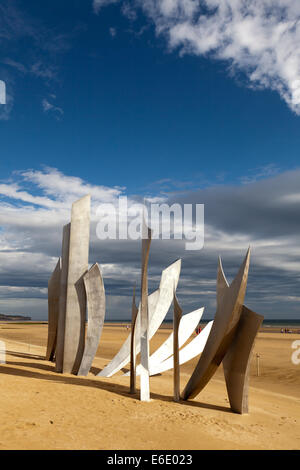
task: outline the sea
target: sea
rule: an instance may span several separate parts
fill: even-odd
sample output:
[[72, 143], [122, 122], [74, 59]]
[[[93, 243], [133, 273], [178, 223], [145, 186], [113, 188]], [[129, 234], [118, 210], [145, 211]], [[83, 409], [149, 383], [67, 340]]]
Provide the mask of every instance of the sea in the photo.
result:
[[[266, 328], [270, 327], [281, 328], [292, 327], [300, 329], [300, 319], [288, 319], [265, 319], [263, 322], [262, 327]], [[112, 319], [106, 318], [105, 321], [106, 324], [118, 324], [131, 325], [131, 319]], [[33, 319], [30, 321], [19, 321], [15, 322], [13, 321], [9, 323], [47, 323], [47, 319], [43, 318], [44, 319]], [[168, 318], [164, 320], [162, 326], [166, 327], [171, 326], [173, 322], [172, 318], [170, 319]], [[205, 325], [210, 321], [214, 318], [201, 318], [200, 324]]]
[[[267, 327], [299, 327], [300, 329], [300, 318], [298, 319], [265, 319], [262, 326]], [[120, 324], [130, 324], [132, 320], [128, 319], [115, 319], [113, 320], [107, 319], [106, 318], [105, 323]], [[171, 325], [173, 321], [172, 319], [167, 319], [162, 323], [167, 325], [169, 324]], [[201, 323], [205, 324], [214, 319], [212, 318], [210, 319], [202, 319]]]

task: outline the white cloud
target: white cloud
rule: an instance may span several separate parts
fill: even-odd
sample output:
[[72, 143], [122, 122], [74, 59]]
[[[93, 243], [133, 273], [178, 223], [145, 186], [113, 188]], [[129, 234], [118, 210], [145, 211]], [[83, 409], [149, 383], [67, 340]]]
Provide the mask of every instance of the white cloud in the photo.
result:
[[74, 198], [79, 198], [89, 193], [94, 198], [95, 202], [113, 202], [122, 192], [122, 188], [114, 187], [113, 188], [100, 185], [92, 185], [83, 181], [82, 179], [78, 177], [65, 175], [56, 169], [51, 168], [47, 168], [43, 171], [30, 170], [19, 173], [24, 180], [33, 183], [47, 195], [52, 196], [61, 201], [65, 201], [66, 204], [70, 205]]
[[27, 73], [27, 69], [26, 68], [22, 63], [9, 58], [6, 58], [2, 60], [2, 62], [3, 64], [8, 65], [13, 68], [19, 71], [20, 73], [25, 74]]
[[58, 207], [59, 203], [48, 198], [38, 196], [34, 196], [29, 193], [25, 191], [22, 191], [17, 183], [10, 184], [0, 184], [0, 195], [5, 196], [11, 199], [15, 199], [20, 201], [42, 206], [47, 207]]
[[42, 105], [44, 112], [53, 112], [55, 115], [58, 120], [64, 113], [63, 109], [52, 104], [46, 99], [43, 99], [42, 101]]
[[116, 32], [116, 28], [112, 27], [110, 27], [109, 30], [110, 35], [113, 37], [115, 37], [117, 33]]
[[116, 3], [120, 0], [93, 0], [93, 4], [94, 10], [97, 14], [103, 6], [104, 7], [110, 4]]
[[129, 2], [124, 2], [122, 6], [122, 14], [129, 19], [129, 20], [134, 21], [137, 19], [137, 14], [135, 10]]
[[69, 221], [71, 205], [76, 200], [87, 194], [92, 194], [92, 220], [95, 220], [96, 207], [102, 202], [111, 202], [115, 203], [122, 190], [118, 188], [113, 188], [88, 184], [78, 177], [67, 176], [52, 168], [47, 168], [43, 171], [28, 170], [14, 174], [14, 180], [0, 184], [0, 225], [4, 230], [0, 231], [0, 250], [18, 250], [14, 256], [10, 255], [12, 260], [15, 256], [24, 258], [22, 251], [35, 249], [39, 250], [44, 254], [52, 253], [53, 248], [58, 246], [61, 235], [61, 227]]
[[46, 65], [44, 64], [40, 61], [39, 61], [31, 65], [31, 73], [37, 77], [52, 80], [56, 78], [56, 72], [53, 66]]
[[248, 175], [241, 177], [240, 180], [243, 184], [247, 184], [252, 183], [261, 179], [271, 177], [279, 173], [280, 169], [275, 165], [273, 164], [269, 164], [264, 166], [256, 168], [250, 171]]
[[[300, 2], [292, 0], [132, 0], [131, 7], [140, 8], [154, 21], [157, 35], [163, 35], [167, 38], [170, 49], [178, 48], [181, 54], [191, 54], [207, 56], [227, 61], [232, 72], [241, 71], [245, 74], [250, 87], [268, 88], [279, 93], [282, 98], [295, 113], [300, 115]], [[116, 0], [94, 0], [94, 8], [98, 10], [109, 3], [116, 3]]]
[[280, 197], [279, 200], [280, 201], [284, 203], [291, 204], [291, 203], [298, 204], [300, 203], [300, 192], [297, 193], [287, 194], [286, 194]]

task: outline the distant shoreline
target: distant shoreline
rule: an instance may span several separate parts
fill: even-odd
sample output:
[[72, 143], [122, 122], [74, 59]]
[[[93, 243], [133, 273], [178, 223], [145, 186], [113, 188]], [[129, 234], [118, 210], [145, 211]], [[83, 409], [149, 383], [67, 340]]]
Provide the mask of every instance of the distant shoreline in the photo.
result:
[[[300, 333], [300, 320], [286, 319], [288, 320], [268, 320], [264, 321], [260, 329], [260, 332], [273, 333], [277, 332], [282, 333], [281, 329], [282, 330], [286, 329], [289, 331], [283, 332], [284, 334], [295, 333]], [[47, 325], [49, 321], [45, 320], [29, 320], [27, 321], [1, 320], [0, 325]], [[108, 320], [104, 322], [105, 326], [111, 327], [130, 326], [131, 322], [130, 320]], [[166, 320], [161, 324], [160, 328], [167, 329], [172, 329], [172, 320]], [[205, 320], [200, 323], [201, 328], [204, 328], [210, 320]]]

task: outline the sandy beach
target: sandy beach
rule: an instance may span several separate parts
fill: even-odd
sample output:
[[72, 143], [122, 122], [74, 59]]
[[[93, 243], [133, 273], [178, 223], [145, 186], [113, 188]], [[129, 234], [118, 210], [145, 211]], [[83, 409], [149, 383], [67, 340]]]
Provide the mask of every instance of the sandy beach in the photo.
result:
[[[125, 325], [105, 325], [97, 355], [91, 372], [87, 378], [55, 373], [54, 364], [44, 360], [46, 350], [47, 324], [26, 324], [0, 323], [0, 340], [6, 343], [6, 364], [0, 364], [1, 399], [0, 404], [0, 449], [195, 449], [300, 449], [300, 365], [293, 364], [291, 360], [293, 340], [300, 339], [300, 334], [282, 334], [278, 332], [260, 332], [257, 339], [251, 365], [250, 390], [250, 414], [241, 416], [231, 412], [229, 405], [221, 366], [206, 388], [194, 399], [188, 402], [174, 403], [172, 397], [172, 371], [151, 378], [151, 403], [141, 403], [137, 396], [129, 395], [129, 377], [124, 377], [121, 371], [111, 378], [94, 377], [109, 361], [119, 349], [128, 334]], [[155, 350], [170, 334], [170, 326], [160, 329], [151, 342], [151, 351]], [[186, 383], [196, 364], [197, 358], [181, 367], [181, 390]], [[260, 353], [260, 374], [258, 378], [256, 367], [256, 353]]]

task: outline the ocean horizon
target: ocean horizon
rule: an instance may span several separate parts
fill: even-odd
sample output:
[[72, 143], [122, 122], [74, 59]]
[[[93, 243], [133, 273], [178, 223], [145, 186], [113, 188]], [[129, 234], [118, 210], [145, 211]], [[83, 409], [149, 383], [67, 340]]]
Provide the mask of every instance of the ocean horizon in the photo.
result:
[[[264, 326], [300, 326], [300, 319], [266, 319], [262, 322]], [[104, 321], [106, 322], [104, 323], [131, 323], [131, 319], [124, 319], [112, 320], [108, 319]], [[171, 319], [167, 319], [163, 321], [163, 324], [172, 324], [173, 320]], [[208, 319], [204, 319], [199, 322], [201, 323], [207, 323], [214, 319], [212, 318]]]
[[[300, 319], [265, 319], [263, 322], [263, 326], [277, 326], [275, 327], [300, 326]], [[120, 323], [123, 324], [130, 324], [132, 319], [111, 319], [107, 318], [104, 322], [105, 324], [110, 323], [116, 324]], [[6, 320], [12, 323], [36, 323], [34, 322], [43, 323], [48, 323], [48, 319], [33, 319], [29, 320], [20, 320], [14, 321]], [[213, 318], [205, 318], [200, 321], [200, 324], [205, 324], [213, 320]], [[161, 324], [172, 324], [173, 320], [171, 319], [165, 319]], [[2, 321], [5, 322], [5, 320]]]

